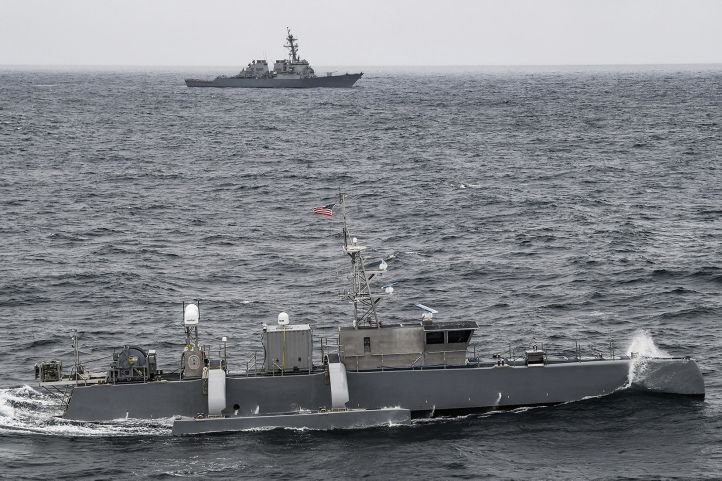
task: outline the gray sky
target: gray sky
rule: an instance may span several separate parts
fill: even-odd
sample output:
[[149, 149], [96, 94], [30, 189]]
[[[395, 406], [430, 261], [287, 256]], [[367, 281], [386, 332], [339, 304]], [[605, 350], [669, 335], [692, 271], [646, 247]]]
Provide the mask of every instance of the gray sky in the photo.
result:
[[245, 65], [251, 58], [285, 58], [286, 50], [282, 47], [287, 25], [300, 40], [301, 54], [315, 65], [512, 65], [722, 63], [722, 1], [718, 0], [435, 0], [257, 0], [0, 0], [0, 65], [136, 65], [140, 66]]

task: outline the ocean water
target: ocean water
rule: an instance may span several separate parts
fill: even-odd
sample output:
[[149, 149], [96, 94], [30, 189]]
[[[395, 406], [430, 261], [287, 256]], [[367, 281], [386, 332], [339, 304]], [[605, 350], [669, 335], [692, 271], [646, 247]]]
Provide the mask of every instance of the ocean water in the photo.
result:
[[[86, 70], [5, 68], [0, 71], [0, 298], [3, 330], [0, 340], [0, 479], [244, 478], [303, 479], [693, 479], [722, 477], [722, 67], [675, 67], [478, 69], [369, 69], [354, 89], [290, 91], [187, 89], [182, 78], [202, 75], [196, 70]], [[170, 436], [171, 419], [85, 423], [59, 419], [60, 402], [32, 387], [34, 363], [56, 357], [72, 363], [72, 331], [79, 330], [81, 359], [101, 370], [107, 367], [113, 349], [129, 343], [157, 349], [161, 367], [174, 368], [182, 348], [181, 301], [201, 299], [201, 338], [211, 345], [227, 335], [232, 370], [260, 346], [259, 329], [284, 309], [295, 322], [310, 322], [319, 335], [350, 321], [351, 309], [337, 296], [346, 288], [348, 263], [340, 249], [340, 219], [314, 216], [310, 209], [333, 201], [340, 189], [348, 194], [351, 232], [372, 249], [371, 258], [390, 258], [388, 280], [396, 283], [394, 297], [379, 310], [383, 320], [416, 319], [415, 302], [435, 307], [439, 320], [476, 320], [480, 327], [474, 341], [480, 358], [541, 342], [551, 354], [570, 355], [577, 341], [587, 355], [607, 350], [611, 338], [618, 353], [630, 348], [696, 357], [705, 377], [707, 398], [700, 400], [627, 391], [559, 406], [517, 410], [344, 433], [277, 430], [177, 439]]]

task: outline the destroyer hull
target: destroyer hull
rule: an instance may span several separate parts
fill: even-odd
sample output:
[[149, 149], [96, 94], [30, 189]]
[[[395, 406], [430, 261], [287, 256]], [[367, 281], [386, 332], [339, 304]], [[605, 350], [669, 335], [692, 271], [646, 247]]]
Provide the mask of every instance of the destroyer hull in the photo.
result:
[[[410, 410], [415, 416], [454, 411], [470, 411], [482, 409], [503, 409], [511, 407], [562, 403], [607, 395], [629, 386], [634, 360], [601, 360], [552, 364], [541, 367], [513, 366], [347, 372], [349, 402], [346, 407], [357, 409], [379, 409], [387, 407], [398, 407]], [[80, 386], [74, 388], [65, 413], [65, 418], [94, 421], [122, 418], [164, 418], [178, 415], [189, 417], [208, 414], [208, 399], [201, 379], [190, 380]], [[332, 402], [328, 375], [322, 372], [278, 376], [228, 376], [225, 386], [227, 407], [222, 411], [225, 416], [247, 416], [310, 410], [331, 406]], [[696, 361], [689, 359], [656, 359], [650, 372], [658, 374], [659, 379], [646, 379], [640, 387], [653, 391], [704, 397], [704, 384]]]
[[350, 88], [360, 79], [363, 74], [359, 73], [357, 74], [350, 74], [298, 79], [260, 78], [241, 78], [233, 77], [217, 78], [213, 80], [186, 79], [185, 82], [188, 87], [243, 88]]

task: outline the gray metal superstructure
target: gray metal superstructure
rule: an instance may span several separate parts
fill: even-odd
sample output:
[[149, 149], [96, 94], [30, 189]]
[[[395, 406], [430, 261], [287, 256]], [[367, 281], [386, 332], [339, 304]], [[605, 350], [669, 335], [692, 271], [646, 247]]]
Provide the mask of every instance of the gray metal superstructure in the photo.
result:
[[[377, 411], [394, 407], [417, 416], [561, 403], [610, 394], [630, 387], [665, 393], [698, 396], [706, 394], [703, 379], [695, 360], [688, 358], [650, 358], [633, 354], [585, 357], [578, 352], [572, 359], [551, 359], [542, 348], [534, 346], [520, 354], [496, 355], [487, 361], [481, 360], [470, 343], [478, 323], [469, 320], [440, 322], [432, 317], [437, 311], [417, 303], [422, 318], [394, 324], [384, 323], [376, 311], [379, 301], [393, 295], [393, 287], [387, 283], [379, 292], [372, 286], [389, 268], [384, 260], [368, 263], [364, 256], [366, 248], [348, 234], [344, 195], [339, 199], [343, 214], [343, 249], [352, 263], [352, 285], [346, 296], [354, 305], [353, 322], [339, 327], [336, 336], [314, 340], [310, 324], [291, 324], [287, 313], [278, 315], [278, 323], [262, 326], [263, 360], [252, 358], [241, 372], [228, 371], [225, 346], [214, 351], [198, 342], [199, 303], [184, 305], [183, 323], [187, 341], [181, 357], [181, 374], [165, 374], [157, 368], [156, 353], [135, 346], [122, 349], [107, 373], [90, 374], [77, 362], [70, 375], [60, 375], [62, 364], [53, 361], [41, 363], [35, 368], [40, 387], [55, 391], [67, 390], [65, 418], [95, 420], [184, 416], [176, 431], [183, 434], [283, 425], [294, 428], [308, 421], [309, 427], [367, 425], [395, 419], [396, 413]], [[187, 418], [220, 420], [207, 423], [189, 423]], [[324, 416], [329, 412], [348, 412], [348, 416]]]
[[219, 76], [212, 80], [196, 79], [184, 79], [187, 87], [249, 88], [351, 88], [364, 73], [358, 73], [338, 75], [329, 72], [324, 76], [318, 76], [307, 60], [299, 57], [297, 40], [287, 28], [287, 43], [285, 47], [289, 49], [289, 59], [277, 59], [271, 71], [268, 67], [268, 63], [265, 59], [259, 60], [254, 60], [235, 76]]

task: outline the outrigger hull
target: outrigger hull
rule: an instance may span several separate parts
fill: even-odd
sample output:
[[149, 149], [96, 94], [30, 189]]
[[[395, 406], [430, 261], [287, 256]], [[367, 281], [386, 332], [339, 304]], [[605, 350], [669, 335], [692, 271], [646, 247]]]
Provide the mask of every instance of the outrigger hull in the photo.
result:
[[[390, 407], [397, 407], [410, 410], [414, 416], [438, 415], [448, 411], [457, 412], [564, 403], [610, 394], [630, 386], [657, 392], [704, 397], [705, 390], [702, 376], [695, 361], [687, 358], [671, 359], [645, 359], [644, 375], [636, 380], [634, 373], [637, 360], [630, 359], [551, 363], [543, 366], [511, 366], [405, 369], [357, 372], [347, 370], [348, 396], [347, 408], [372, 410]], [[94, 421], [122, 418], [165, 418], [178, 415], [189, 417], [208, 415], [208, 400], [202, 379], [189, 380], [74, 386], [64, 417], [72, 419]], [[322, 370], [306, 374], [242, 376], [228, 376], [225, 386], [226, 408], [222, 411], [225, 416], [251, 416], [330, 408], [332, 403], [328, 374]]]
[[228, 77], [220, 77], [213, 80], [186, 79], [185, 82], [188, 87], [243, 88], [351, 88], [360, 79], [363, 73], [353, 74], [336, 75], [317, 77], [288, 79], [276, 78], [250, 78]]
[[397, 408], [388, 409], [327, 411], [317, 412], [301, 412], [266, 415], [220, 417], [200, 418], [181, 418], [174, 421], [172, 431], [173, 435], [187, 435], [232, 432], [260, 429], [270, 429], [277, 428], [327, 430], [346, 429], [359, 429], [389, 425], [409, 424], [411, 419], [409, 410]]

